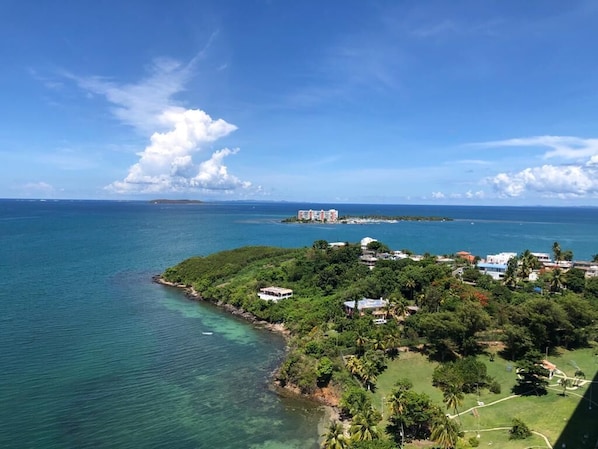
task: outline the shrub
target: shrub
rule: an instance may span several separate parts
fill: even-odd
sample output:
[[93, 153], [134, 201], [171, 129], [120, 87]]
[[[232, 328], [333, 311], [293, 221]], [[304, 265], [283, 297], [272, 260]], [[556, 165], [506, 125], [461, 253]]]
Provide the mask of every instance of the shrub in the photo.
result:
[[501, 386], [499, 382], [495, 380], [496, 381], [491, 382], [489, 388], [490, 392], [494, 393], [495, 394], [500, 394], [501, 392]]
[[473, 436], [468, 439], [468, 442], [471, 447], [478, 447], [480, 443], [479, 439], [475, 436]]
[[528, 426], [521, 420], [515, 417], [512, 422], [513, 425], [509, 432], [509, 439], [524, 439], [528, 437], [532, 434]]

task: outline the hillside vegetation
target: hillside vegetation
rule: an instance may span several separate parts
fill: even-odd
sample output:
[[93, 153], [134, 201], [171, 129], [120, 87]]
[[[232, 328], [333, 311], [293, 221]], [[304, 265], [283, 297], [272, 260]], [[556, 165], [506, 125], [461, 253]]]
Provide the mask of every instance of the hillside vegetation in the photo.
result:
[[[415, 440], [434, 440], [441, 448], [476, 446], [470, 434], [463, 433], [459, 411], [461, 404], [476, 395], [503, 397], [515, 393], [532, 399], [555, 393], [540, 362], [545, 356], [584, 347], [592, 359], [597, 332], [598, 300], [598, 279], [579, 280], [579, 272], [569, 278], [564, 272], [559, 288], [554, 288], [554, 275], [545, 274], [536, 282], [515, 281], [508, 284], [478, 275], [466, 261], [457, 259], [454, 264], [440, 264], [430, 254], [416, 262], [409, 258], [394, 260], [379, 259], [372, 270], [360, 262], [363, 249], [354, 243], [332, 248], [324, 241], [315, 241], [312, 247], [295, 249], [264, 247], [247, 247], [189, 259], [164, 271], [163, 280], [194, 288], [206, 300], [230, 304], [271, 323], [283, 323], [290, 332], [289, 353], [276, 377], [280, 384], [296, 386], [305, 394], [340, 398], [339, 407], [350, 425], [348, 429], [332, 421], [323, 441], [323, 447], [370, 448], [388, 448], [404, 446]], [[371, 314], [347, 314], [343, 302], [365, 298], [385, 298], [385, 323], [375, 325]], [[424, 379], [410, 377], [408, 370], [389, 375], [404, 350], [418, 353], [431, 365]], [[261, 288], [270, 286], [289, 288], [295, 292], [292, 298], [274, 302], [261, 300], [257, 294]], [[513, 367], [507, 375], [494, 376], [489, 366], [496, 358]], [[579, 367], [571, 373], [580, 389], [582, 376], [594, 375], [595, 366]], [[452, 274], [459, 265], [473, 282], [464, 282]]]

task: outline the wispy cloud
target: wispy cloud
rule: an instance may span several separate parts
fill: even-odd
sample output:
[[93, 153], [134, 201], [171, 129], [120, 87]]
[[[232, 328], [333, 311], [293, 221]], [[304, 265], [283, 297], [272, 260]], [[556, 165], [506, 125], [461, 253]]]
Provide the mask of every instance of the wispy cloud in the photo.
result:
[[531, 147], [548, 149], [543, 156], [545, 159], [560, 158], [567, 160], [581, 160], [592, 157], [598, 156], [598, 139], [574, 137], [572, 136], [555, 136], [547, 135], [545, 136], [537, 136], [476, 143], [471, 145], [483, 148], [512, 147]]

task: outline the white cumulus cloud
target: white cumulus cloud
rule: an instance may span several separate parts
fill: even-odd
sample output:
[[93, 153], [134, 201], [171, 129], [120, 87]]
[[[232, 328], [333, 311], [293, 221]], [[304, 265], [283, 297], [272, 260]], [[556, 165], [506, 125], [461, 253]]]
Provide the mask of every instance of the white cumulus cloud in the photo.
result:
[[568, 197], [578, 197], [598, 195], [598, 169], [589, 165], [570, 165], [566, 166], [545, 165], [538, 167], [529, 168], [513, 173], [501, 173], [489, 179], [489, 181], [500, 196], [511, 197], [521, 196], [527, 192], [537, 193], [542, 196], [567, 198]]
[[598, 196], [598, 139], [592, 139], [569, 136], [536, 136], [532, 137], [520, 138], [474, 144], [480, 147], [525, 147], [546, 148], [542, 159], [553, 159], [561, 163], [538, 165], [511, 172], [502, 172], [485, 180], [492, 185], [499, 196], [506, 197], [520, 197], [530, 194], [548, 197], [570, 198], [579, 197], [591, 197]]
[[185, 65], [169, 59], [160, 59], [153, 62], [149, 76], [138, 83], [121, 85], [98, 77], [82, 78], [69, 75], [81, 87], [94, 94], [103, 96], [113, 105], [112, 112], [115, 118], [152, 137], [144, 150], [138, 153], [139, 160], [129, 168], [125, 177], [106, 186], [107, 190], [122, 194], [201, 191], [231, 191], [250, 188], [251, 184], [230, 174], [223, 160], [228, 156], [236, 154], [239, 150], [226, 148], [214, 151], [210, 149], [212, 143], [236, 130], [236, 126], [221, 119], [214, 119], [201, 109], [186, 109], [173, 100], [174, 95], [183, 91], [192, 71], [192, 63]]

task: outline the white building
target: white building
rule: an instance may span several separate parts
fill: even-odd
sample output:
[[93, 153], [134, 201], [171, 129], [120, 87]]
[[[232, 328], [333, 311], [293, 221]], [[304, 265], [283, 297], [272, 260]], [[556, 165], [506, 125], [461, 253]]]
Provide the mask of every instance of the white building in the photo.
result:
[[517, 253], [511, 252], [500, 252], [502, 253], [491, 255], [487, 255], [486, 258], [486, 263], [491, 264], [497, 264], [506, 265], [511, 258], [517, 257]]
[[337, 222], [338, 218], [338, 211], [335, 209], [315, 211], [311, 209], [309, 210], [299, 210], [297, 214], [298, 220], [305, 221]]
[[540, 253], [532, 252], [531, 254], [537, 258], [540, 263], [545, 264], [550, 264], [552, 261], [549, 254], [547, 253]]
[[504, 278], [506, 272], [507, 266], [506, 264], [488, 263], [478, 263], [477, 266], [478, 270], [483, 274], [489, 275], [495, 280], [499, 280]]
[[258, 296], [263, 300], [277, 302], [278, 300], [290, 298], [293, 296], [293, 290], [279, 287], [272, 286], [270, 287], [261, 288]]

